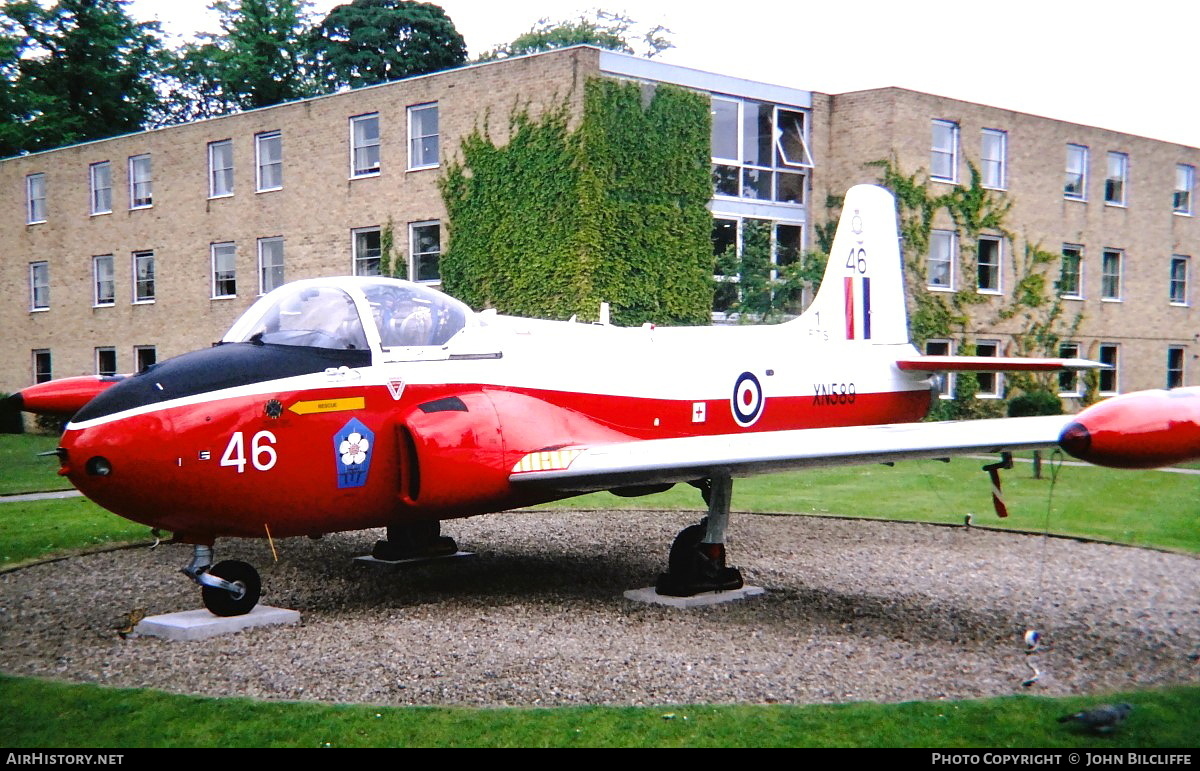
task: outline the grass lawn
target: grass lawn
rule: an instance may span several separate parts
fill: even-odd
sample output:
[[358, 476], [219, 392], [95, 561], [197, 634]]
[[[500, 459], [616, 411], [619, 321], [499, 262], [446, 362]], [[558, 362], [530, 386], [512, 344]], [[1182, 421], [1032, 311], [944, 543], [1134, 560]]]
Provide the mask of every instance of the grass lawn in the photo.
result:
[[66, 478], [57, 475], [59, 464], [56, 457], [40, 457], [37, 453], [54, 451], [58, 444], [58, 438], [49, 436], [0, 434], [0, 495], [71, 489], [72, 485]]

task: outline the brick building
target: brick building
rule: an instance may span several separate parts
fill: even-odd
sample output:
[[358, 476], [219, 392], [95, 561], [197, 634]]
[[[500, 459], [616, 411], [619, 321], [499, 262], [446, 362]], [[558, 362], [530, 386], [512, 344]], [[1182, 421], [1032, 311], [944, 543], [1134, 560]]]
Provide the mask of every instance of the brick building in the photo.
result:
[[[811, 225], [825, 217], [813, 204], [879, 174], [863, 161], [893, 157], [906, 170], [933, 169], [936, 186], [961, 182], [969, 160], [983, 170], [991, 186], [1014, 199], [1013, 221], [1024, 232], [1079, 257], [1074, 301], [1085, 317], [1074, 343], [1080, 354], [1112, 359], [1118, 366], [1107, 388], [1124, 391], [1200, 380], [1194, 256], [1200, 258], [1193, 189], [1200, 150], [898, 89], [829, 95], [702, 72], [582, 46], [510, 60], [488, 63], [219, 118], [108, 139], [0, 161], [0, 282], [11, 299], [0, 308], [0, 392], [52, 377], [128, 371], [210, 343], [260, 294], [289, 279], [377, 271], [387, 225], [413, 280], [436, 282], [438, 257], [449, 238], [437, 181], [463, 136], [486, 122], [493, 140], [503, 142], [514, 106], [537, 112], [566, 100], [578, 111], [587, 78], [610, 77], [677, 84], [713, 95], [714, 245], [736, 245], [748, 220], [768, 223], [778, 260], [788, 259], [812, 243]], [[995, 254], [998, 284], [978, 291], [1004, 294], [1005, 253]], [[1004, 329], [979, 329], [979, 341], [1004, 349]], [[960, 288], [975, 277], [945, 275], [935, 290]], [[938, 249], [955, 249], [953, 234], [940, 222]]]

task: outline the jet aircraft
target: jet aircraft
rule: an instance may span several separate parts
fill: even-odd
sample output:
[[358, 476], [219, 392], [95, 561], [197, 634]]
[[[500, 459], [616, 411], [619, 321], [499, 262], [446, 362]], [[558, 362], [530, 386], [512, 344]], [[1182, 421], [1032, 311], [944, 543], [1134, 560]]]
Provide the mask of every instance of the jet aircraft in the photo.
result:
[[212, 562], [214, 541], [225, 536], [277, 538], [386, 527], [373, 555], [386, 560], [454, 553], [456, 543], [440, 533], [440, 521], [527, 506], [598, 489], [638, 496], [688, 482], [701, 490], [709, 515], [677, 536], [658, 590], [676, 596], [741, 587], [741, 573], [726, 564], [725, 543], [733, 478], [788, 469], [1059, 447], [1083, 460], [1120, 467], [1150, 467], [1200, 457], [1200, 387], [1128, 394], [1088, 408], [1078, 415], [924, 424], [940, 372], [1081, 369], [1101, 366], [1084, 360], [925, 356], [909, 343], [895, 200], [884, 188], [859, 185], [848, 192], [824, 280], [811, 306], [798, 318], [779, 325], [673, 328], [546, 321], [479, 312], [428, 286], [382, 277], [323, 278], [292, 282], [258, 299], [215, 346], [166, 360], [126, 378], [72, 378], [31, 386], [13, 397], [27, 411], [72, 415], [58, 450], [62, 473], [93, 501], [123, 517], [168, 531], [194, 549], [185, 573], [201, 586], [204, 603], [216, 615], [243, 615], [256, 605], [262, 584], [254, 567], [239, 561]]

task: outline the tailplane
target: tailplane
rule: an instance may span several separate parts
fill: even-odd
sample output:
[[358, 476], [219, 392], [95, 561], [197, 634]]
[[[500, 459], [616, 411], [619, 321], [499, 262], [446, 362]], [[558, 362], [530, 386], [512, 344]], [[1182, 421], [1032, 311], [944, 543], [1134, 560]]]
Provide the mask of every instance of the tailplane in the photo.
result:
[[904, 281], [895, 200], [890, 192], [878, 186], [858, 185], [848, 190], [825, 273], [816, 298], [800, 317], [791, 323], [808, 328], [808, 334], [832, 341], [859, 340], [876, 344], [903, 344], [908, 342]]

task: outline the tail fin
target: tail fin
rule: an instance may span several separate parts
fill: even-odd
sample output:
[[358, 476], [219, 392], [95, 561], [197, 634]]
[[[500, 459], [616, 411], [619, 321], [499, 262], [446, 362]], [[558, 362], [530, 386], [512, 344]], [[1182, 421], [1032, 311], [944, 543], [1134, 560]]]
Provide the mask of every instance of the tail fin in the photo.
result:
[[823, 281], [814, 301], [794, 323], [809, 330], [809, 334], [829, 340], [860, 340], [877, 344], [902, 344], [908, 342], [907, 319], [904, 284], [895, 199], [889, 191], [877, 186], [859, 185], [848, 190]]

